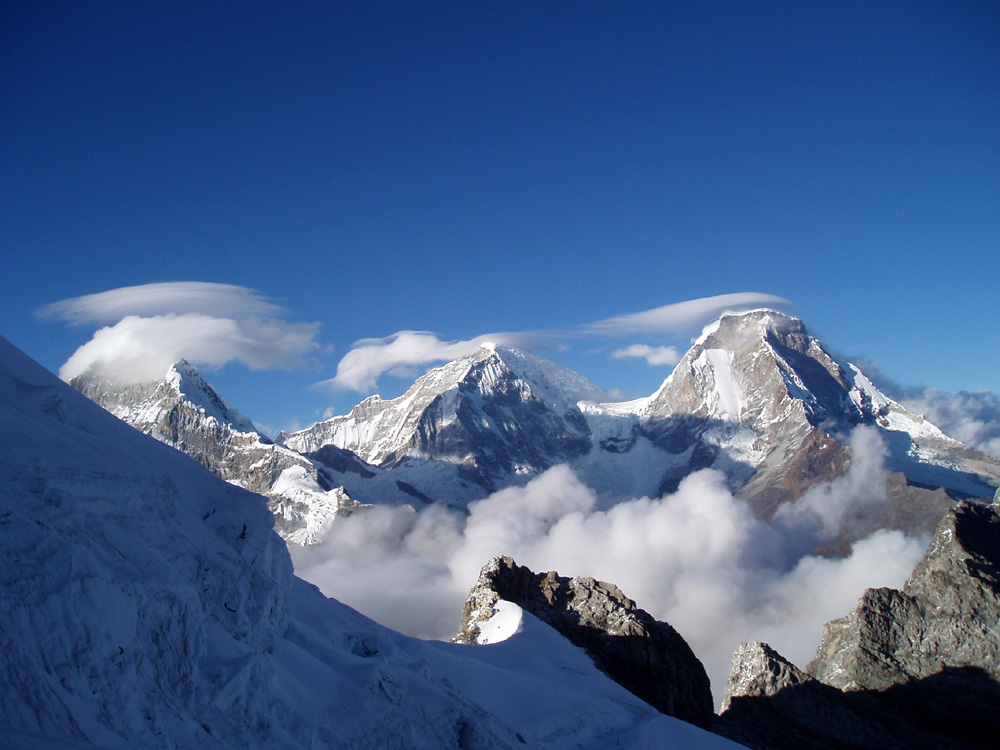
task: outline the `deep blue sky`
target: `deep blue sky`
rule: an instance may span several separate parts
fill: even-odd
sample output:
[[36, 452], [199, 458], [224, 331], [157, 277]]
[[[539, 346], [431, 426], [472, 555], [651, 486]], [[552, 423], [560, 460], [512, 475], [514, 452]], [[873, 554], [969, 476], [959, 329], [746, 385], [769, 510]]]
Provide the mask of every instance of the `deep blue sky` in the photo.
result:
[[[66, 298], [152, 282], [209, 281], [250, 287], [286, 306], [288, 321], [322, 322], [319, 341], [333, 352], [315, 352], [313, 369], [261, 374], [234, 363], [208, 376], [239, 409], [271, 428], [310, 423], [329, 407], [344, 412], [364, 394], [310, 390], [308, 384], [333, 376], [338, 360], [356, 340], [415, 328], [453, 341], [491, 332], [563, 328], [694, 298], [749, 290], [786, 297], [811, 328], [839, 352], [872, 358], [895, 380], [955, 390], [999, 389], [1000, 375], [1000, 5], [994, 2], [900, 3], [452, 3], [12, 3], [1, 7], [0, 234], [3, 250], [1, 334], [55, 371], [96, 328], [36, 319], [36, 308]], [[629, 396], [652, 392], [670, 369], [608, 358], [609, 351], [628, 342], [570, 342], [552, 357]], [[696, 330], [633, 341], [685, 346]], [[384, 379], [383, 395], [397, 395], [403, 381]]]

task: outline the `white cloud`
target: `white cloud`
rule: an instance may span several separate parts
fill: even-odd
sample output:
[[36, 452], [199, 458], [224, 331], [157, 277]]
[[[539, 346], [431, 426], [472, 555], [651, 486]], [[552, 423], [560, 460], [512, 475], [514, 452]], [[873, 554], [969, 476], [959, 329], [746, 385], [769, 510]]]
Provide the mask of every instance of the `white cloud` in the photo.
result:
[[[678, 629], [706, 665], [718, 697], [724, 687], [730, 656], [740, 641], [764, 639], [802, 667], [812, 658], [826, 621], [847, 614], [867, 586], [900, 586], [925, 550], [926, 542], [883, 530], [857, 542], [846, 559], [817, 558], [797, 535], [814, 531], [813, 544], [829, 527], [819, 523], [801, 530], [757, 520], [747, 503], [731, 495], [722, 473], [706, 469], [685, 479], [675, 494], [656, 499], [635, 498], [601, 511], [594, 494], [565, 465], [554, 467], [522, 487], [508, 488], [470, 506], [468, 516], [436, 506], [419, 512], [390, 507], [338, 520], [335, 537], [315, 548], [293, 551], [297, 573], [320, 586], [323, 590], [396, 629], [425, 637], [449, 638], [459, 630], [461, 607], [483, 564], [492, 556], [506, 554], [536, 571], [558, 570], [562, 575], [591, 576], [617, 584], [638, 605]], [[855, 456], [851, 481], [816, 491], [816, 497], [834, 497], [866, 478], [884, 483], [880, 447], [862, 432], [854, 441], [855, 451], [873, 449], [872, 456]], [[850, 524], [851, 513], [834, 513], [826, 521]]]
[[679, 331], [703, 324], [729, 310], [733, 311], [768, 305], [790, 305], [791, 301], [774, 295], [748, 292], [742, 292], [695, 299], [663, 306], [646, 311], [608, 318], [581, 327], [584, 332], [591, 335], [617, 335]]
[[682, 357], [678, 349], [672, 346], [660, 346], [656, 347], [640, 344], [634, 344], [625, 348], [614, 351], [611, 356], [615, 359], [623, 359], [632, 358], [645, 359], [650, 366], [676, 365]]
[[79, 347], [60, 369], [60, 376], [67, 381], [93, 367], [101, 375], [127, 384], [161, 378], [172, 364], [182, 358], [204, 367], [219, 367], [235, 360], [255, 370], [298, 367], [306, 363], [308, 354], [318, 349], [319, 323], [294, 323], [279, 319], [286, 311], [254, 290], [239, 286], [200, 282], [172, 282], [129, 287], [58, 301], [37, 310], [38, 316], [63, 320], [75, 325], [113, 323], [97, 330], [90, 341]]
[[163, 377], [171, 365], [182, 358], [202, 366], [219, 367], [231, 361], [238, 361], [255, 370], [280, 368], [286, 369], [304, 365], [307, 354], [318, 348], [315, 338], [319, 330], [319, 323], [292, 323], [276, 320], [218, 318], [195, 313], [163, 315], [154, 317], [128, 316], [114, 325], [99, 329], [90, 341], [80, 347], [59, 370], [60, 377], [68, 381], [92, 367], [100, 374], [123, 383], [145, 382]]
[[233, 285], [204, 282], [166, 282], [120, 288], [63, 300], [41, 307], [35, 313], [41, 317], [62, 320], [74, 325], [91, 324], [100, 325], [114, 323], [127, 316], [155, 316], [173, 314], [197, 313], [208, 316], [238, 319], [283, 317], [285, 310], [253, 289]]
[[852, 432], [850, 440], [851, 463], [846, 474], [833, 480], [810, 487], [797, 502], [780, 506], [774, 522], [787, 526], [797, 537], [807, 533], [821, 540], [830, 540], [843, 533], [855, 538], [857, 530], [863, 528], [871, 514], [880, 514], [888, 503], [887, 490], [887, 476], [883, 466], [887, 450], [876, 428], [859, 424]]
[[336, 377], [318, 384], [359, 391], [374, 390], [381, 375], [387, 372], [402, 373], [404, 368], [425, 366], [458, 358], [474, 352], [485, 342], [510, 345], [525, 344], [533, 334], [525, 333], [503, 333], [484, 335], [469, 340], [443, 341], [433, 333], [416, 331], [401, 331], [383, 339], [366, 339], [356, 342], [338, 364]]

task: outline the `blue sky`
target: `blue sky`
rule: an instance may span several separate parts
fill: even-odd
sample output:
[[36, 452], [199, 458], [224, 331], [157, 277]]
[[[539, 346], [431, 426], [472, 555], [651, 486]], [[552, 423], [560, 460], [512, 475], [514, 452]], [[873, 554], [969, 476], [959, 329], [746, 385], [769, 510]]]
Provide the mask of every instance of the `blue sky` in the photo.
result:
[[[59, 300], [161, 282], [208, 282], [245, 288], [280, 307], [268, 336], [311, 334], [314, 347], [300, 357], [234, 361], [207, 375], [240, 410], [271, 429], [312, 423], [329, 409], [343, 413], [367, 393], [310, 386], [335, 377], [338, 363], [358, 340], [424, 330], [449, 343], [496, 332], [572, 331], [589, 323], [700, 298], [747, 292], [774, 295], [837, 352], [871, 358], [893, 380], [951, 390], [999, 390], [1000, 205], [1000, 7], [995, 3], [518, 3], [483, 5], [466, 3], [11, 3], [0, 9], [2, 43], [0, 145], [1, 334], [55, 371], [106, 322], [93, 317], [75, 326], [36, 311]], [[671, 369], [609, 355], [631, 344], [685, 347], [701, 326], [598, 338], [560, 337], [541, 352], [628, 396], [649, 394]], [[395, 396], [425, 366], [413, 365], [406, 376], [379, 378], [382, 395]]]

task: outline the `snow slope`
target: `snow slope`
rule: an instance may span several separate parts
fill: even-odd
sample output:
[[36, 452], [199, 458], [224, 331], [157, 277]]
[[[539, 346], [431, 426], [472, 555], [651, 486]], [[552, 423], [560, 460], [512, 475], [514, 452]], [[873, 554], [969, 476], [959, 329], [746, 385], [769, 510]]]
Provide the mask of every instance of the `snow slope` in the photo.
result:
[[289, 556], [262, 497], [224, 482], [186, 456], [115, 419], [0, 338], [0, 664], [0, 745], [31, 747], [180, 748], [392, 748], [608, 747], [620, 741], [630, 747], [733, 747], [729, 742], [657, 713], [599, 673], [580, 652], [543, 625], [525, 620], [511, 639], [493, 646], [474, 647], [416, 641], [388, 631], [294, 577]]

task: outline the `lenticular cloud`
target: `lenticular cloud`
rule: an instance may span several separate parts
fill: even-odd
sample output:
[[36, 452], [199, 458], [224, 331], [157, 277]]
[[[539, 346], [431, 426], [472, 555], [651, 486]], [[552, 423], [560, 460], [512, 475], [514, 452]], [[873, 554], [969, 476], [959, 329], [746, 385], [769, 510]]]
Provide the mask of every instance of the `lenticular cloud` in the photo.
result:
[[319, 323], [290, 323], [280, 318], [286, 311], [254, 290], [238, 286], [197, 282], [175, 282], [130, 287], [59, 301], [37, 310], [38, 316], [63, 320], [73, 325], [113, 323], [97, 330], [92, 339], [78, 349], [60, 369], [60, 377], [68, 381], [89, 369], [124, 384], [161, 378], [173, 363], [185, 359], [202, 366], [217, 368], [234, 360], [256, 370], [297, 367], [307, 363], [309, 353], [318, 349]]
[[165, 282], [120, 288], [63, 300], [42, 307], [36, 312], [40, 317], [62, 320], [74, 325], [93, 324], [112, 324], [128, 316], [146, 317], [173, 314], [195, 313], [213, 317], [240, 318], [269, 318], [280, 317], [287, 311], [255, 290], [246, 287], [208, 282]]

